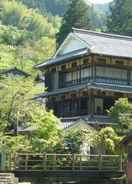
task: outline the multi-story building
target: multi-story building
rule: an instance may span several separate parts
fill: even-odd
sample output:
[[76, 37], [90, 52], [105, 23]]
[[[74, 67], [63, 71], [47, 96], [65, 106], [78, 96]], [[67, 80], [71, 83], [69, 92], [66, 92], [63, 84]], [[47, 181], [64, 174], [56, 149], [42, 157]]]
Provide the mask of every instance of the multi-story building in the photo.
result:
[[82, 119], [86, 121], [90, 124], [94, 124], [98, 123], [103, 124], [110, 122], [109, 118], [107, 118], [107, 111], [114, 103], [118, 98], [123, 97], [127, 97], [131, 102], [132, 98], [132, 37], [121, 36], [119, 35], [101, 33], [90, 31], [77, 29], [73, 28], [73, 32], [68, 35], [68, 36], [58, 50], [53, 58], [35, 66], [37, 69], [41, 70], [45, 77], [45, 81], [47, 88], [47, 92], [40, 96], [47, 99], [47, 107], [54, 110], [54, 113], [64, 121], [69, 122], [69, 123], [79, 119]]

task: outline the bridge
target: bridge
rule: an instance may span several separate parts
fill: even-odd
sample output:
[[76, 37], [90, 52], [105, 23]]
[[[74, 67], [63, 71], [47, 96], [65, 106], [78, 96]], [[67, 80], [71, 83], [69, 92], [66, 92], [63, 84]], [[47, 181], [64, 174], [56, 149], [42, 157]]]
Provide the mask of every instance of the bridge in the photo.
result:
[[21, 177], [100, 177], [104, 178], [121, 177], [123, 174], [123, 164], [122, 157], [118, 155], [92, 155], [70, 154], [46, 154], [20, 153], [16, 153], [18, 154], [8, 156], [7, 163], [5, 168], [6, 172], [11, 172], [15, 173], [16, 176], [20, 178]]

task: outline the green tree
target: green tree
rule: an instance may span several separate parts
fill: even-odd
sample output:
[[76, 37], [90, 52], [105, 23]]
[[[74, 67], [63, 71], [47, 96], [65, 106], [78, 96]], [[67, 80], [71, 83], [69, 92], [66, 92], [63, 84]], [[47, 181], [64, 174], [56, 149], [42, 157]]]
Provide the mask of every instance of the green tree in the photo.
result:
[[131, 29], [132, 25], [132, 1], [130, 0], [115, 0], [111, 3], [110, 8], [110, 15], [108, 17], [107, 28], [108, 26], [108, 31], [112, 33], [128, 35], [132, 36], [132, 27]]
[[114, 106], [110, 108], [109, 113], [109, 114], [112, 119], [113, 123], [113, 127], [115, 128], [116, 132], [123, 134], [126, 133], [132, 129], [132, 104], [128, 102], [128, 99], [126, 98], [120, 98], [120, 99], [116, 101]]
[[110, 154], [115, 154], [119, 153], [119, 144], [121, 140], [121, 137], [118, 136], [115, 131], [112, 127], [108, 127], [101, 129], [96, 135], [94, 141], [94, 145], [96, 149], [97, 149], [100, 154], [108, 152], [106, 153]]
[[[38, 87], [36, 88], [32, 79], [28, 78], [28, 80], [22, 79], [6, 79], [1, 82], [5, 85], [0, 91], [0, 134], [2, 142], [3, 143], [12, 150], [17, 151], [33, 151], [37, 152], [53, 150], [53, 147], [58, 143], [60, 134], [59, 121], [53, 114], [52, 112], [46, 112], [44, 106], [37, 102], [38, 101], [33, 100], [34, 95], [41, 91], [39, 90], [38, 92]], [[27, 135], [19, 135], [18, 128], [19, 127], [26, 129], [24, 128], [29, 128], [33, 129], [31, 140]], [[11, 130], [15, 130], [15, 134], [11, 137], [10, 132]]]
[[88, 5], [82, 0], [72, 0], [67, 11], [66, 12], [63, 19], [61, 29], [60, 27], [60, 31], [57, 35], [57, 43], [60, 45], [66, 37], [69, 32], [71, 32], [72, 28], [72, 27], [83, 28], [88, 28], [86, 29], [90, 28], [90, 9]]

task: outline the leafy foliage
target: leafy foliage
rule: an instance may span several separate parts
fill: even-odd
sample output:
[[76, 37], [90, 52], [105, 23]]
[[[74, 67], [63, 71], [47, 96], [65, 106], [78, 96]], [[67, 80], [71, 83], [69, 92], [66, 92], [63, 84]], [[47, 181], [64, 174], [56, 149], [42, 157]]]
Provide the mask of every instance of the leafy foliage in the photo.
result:
[[117, 132], [120, 133], [124, 133], [122, 134], [126, 133], [132, 129], [132, 104], [128, 102], [128, 99], [126, 98], [120, 98], [120, 99], [116, 101], [114, 106], [110, 108], [109, 114], [112, 118], [114, 123], [114, 126]]
[[130, 0], [115, 0], [111, 3], [110, 10], [110, 16], [108, 18], [108, 31], [114, 33], [128, 35], [132, 36], [132, 27], [131, 29], [132, 25], [132, 1]]
[[100, 153], [102, 154], [103, 152], [104, 151], [108, 153], [109, 154], [115, 154], [119, 153], [119, 144], [121, 140], [121, 137], [118, 136], [112, 127], [107, 127], [102, 129], [101, 129], [95, 137], [94, 142], [96, 148], [99, 152]]
[[62, 27], [61, 25], [60, 31], [57, 35], [57, 43], [60, 45], [63, 41], [69, 32], [71, 32], [72, 28], [72, 27], [83, 28], [88, 28], [86, 29], [90, 28], [90, 7], [86, 5], [86, 3], [82, 0], [72, 0], [68, 9], [65, 14], [62, 22]]
[[52, 56], [55, 51], [56, 46], [55, 41], [55, 33], [57, 32], [60, 25], [60, 21], [59, 17], [54, 17], [56, 18], [51, 17], [50, 19], [45, 17], [35, 10], [31, 9], [28, 9], [26, 6], [19, 2], [13, 1], [7, 1], [9, 0], [4, 1], [2, 0], [0, 6], [1, 6], [0, 19], [0, 20], [2, 24], [0, 27], [0, 70], [3, 69], [8, 68], [15, 67], [19, 68], [28, 72], [32, 72], [32, 66], [36, 64], [41, 62]]
[[[39, 89], [34, 87], [34, 82], [29, 77], [28, 80], [22, 79], [11, 79], [13, 80], [6, 79], [2, 82], [7, 86], [0, 90], [0, 133], [2, 142], [13, 151], [36, 151], [40, 152], [42, 151], [46, 151], [53, 148], [57, 143], [58, 142], [60, 133], [59, 132], [59, 120], [51, 113], [53, 112], [46, 112], [46, 111], [42, 105], [36, 101], [31, 98], [33, 98], [35, 94], [37, 94]], [[33, 133], [30, 140], [26, 135], [17, 135], [18, 131], [20, 127], [24, 129], [27, 128], [31, 128], [31, 132], [29, 133]], [[15, 132], [14, 136], [10, 136], [10, 131], [11, 133], [13, 129]]]
[[18, 0], [18, 2], [20, 1], [24, 4], [31, 8], [37, 9], [43, 14], [45, 14], [47, 11], [47, 13], [51, 13], [53, 15], [58, 15], [63, 16], [63, 15], [67, 8], [70, 1], [68, 0], [67, 1], [63, 0], [51, 0], [53, 1], [47, 0], [27, 0], [29, 1], [25, 0]]

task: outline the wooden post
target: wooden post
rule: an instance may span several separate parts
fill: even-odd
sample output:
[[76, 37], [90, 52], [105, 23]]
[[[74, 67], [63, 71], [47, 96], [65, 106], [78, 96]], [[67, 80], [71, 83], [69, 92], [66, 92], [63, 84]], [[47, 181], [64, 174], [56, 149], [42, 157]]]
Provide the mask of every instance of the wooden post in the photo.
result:
[[103, 161], [101, 153], [99, 156], [99, 170], [102, 170], [102, 168], [103, 162], [102, 164]]
[[75, 168], [75, 154], [73, 154], [72, 157], [72, 170], [76, 169]]
[[47, 170], [47, 155], [46, 153], [43, 157], [43, 169], [46, 170]]
[[82, 156], [80, 154], [80, 171], [82, 168], [81, 169], [82, 164]]
[[56, 162], [56, 158], [57, 160], [56, 155], [55, 153], [53, 156], [53, 170], [57, 167]]
[[25, 169], [27, 172], [28, 168], [28, 154], [26, 154], [25, 159]]
[[120, 171], [123, 171], [123, 163], [122, 154], [120, 157], [120, 164], [119, 162], [120, 166]]

